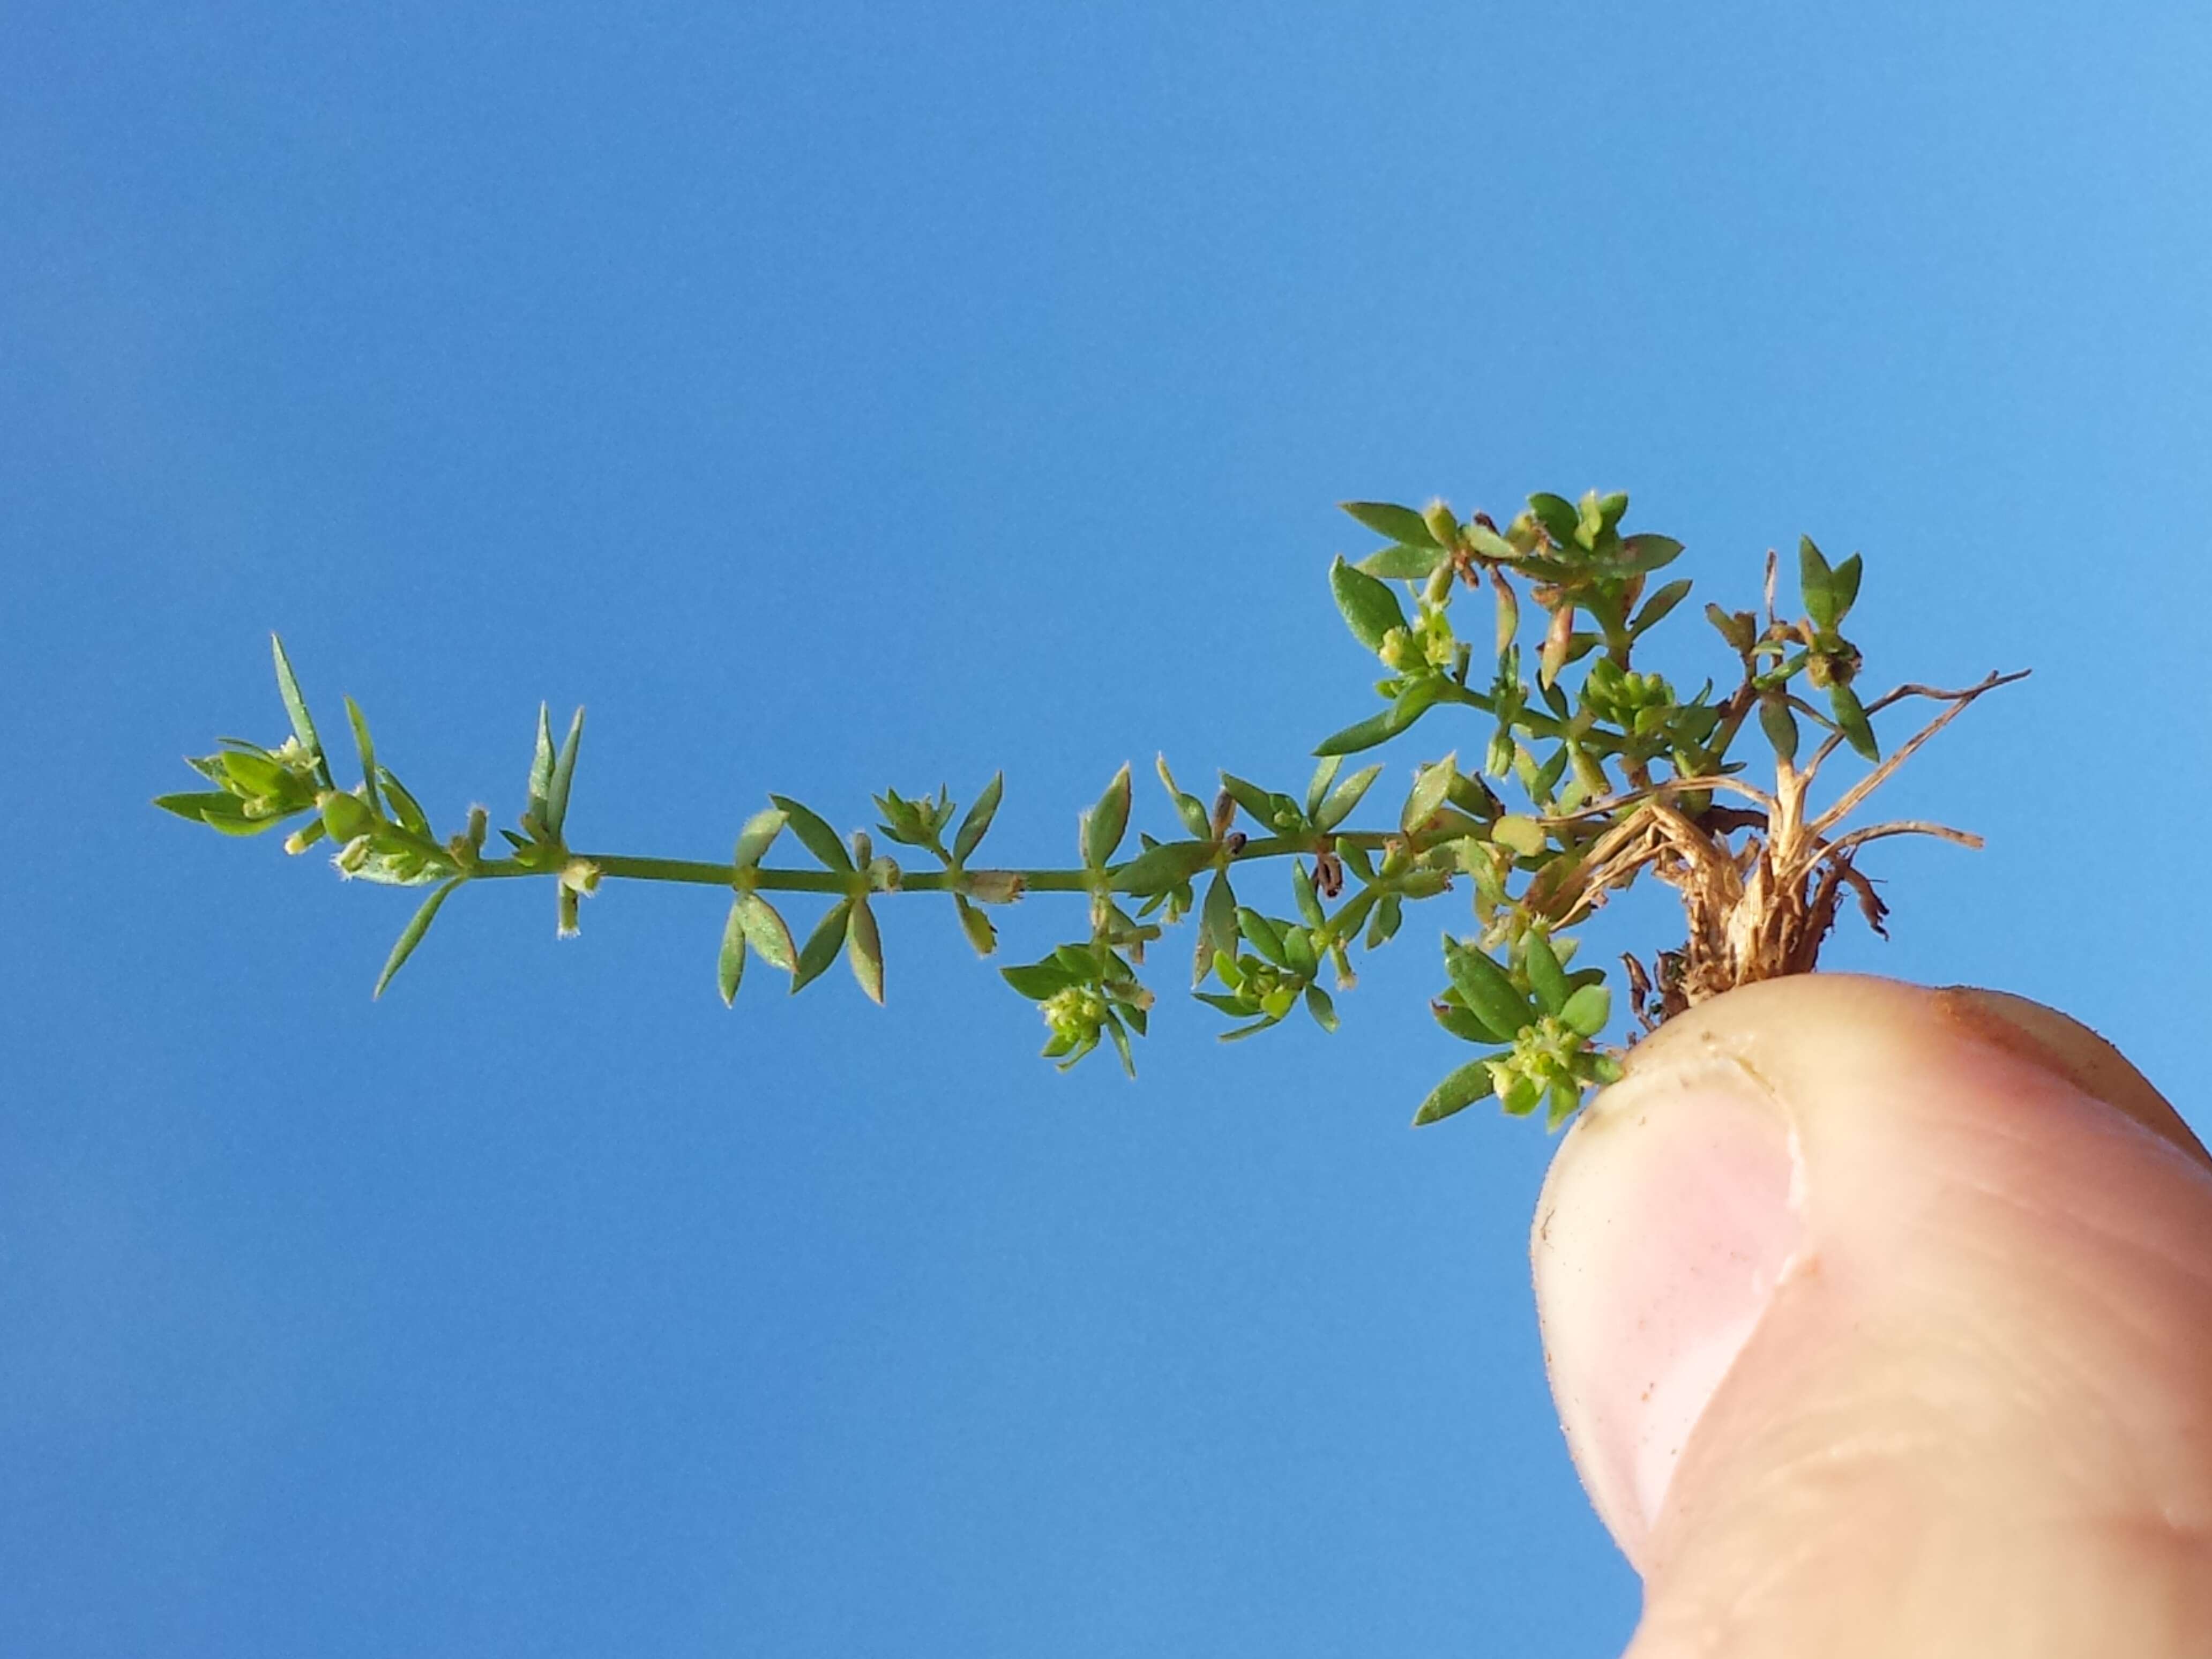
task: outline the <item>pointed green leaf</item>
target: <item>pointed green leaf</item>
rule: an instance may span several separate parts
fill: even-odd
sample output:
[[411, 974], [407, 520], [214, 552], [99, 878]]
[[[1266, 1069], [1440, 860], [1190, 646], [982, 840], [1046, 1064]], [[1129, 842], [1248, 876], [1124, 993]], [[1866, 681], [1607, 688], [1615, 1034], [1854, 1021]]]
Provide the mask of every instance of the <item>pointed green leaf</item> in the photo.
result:
[[1495, 1081], [1486, 1058], [1469, 1060], [1444, 1077], [1422, 1102], [1413, 1121], [1414, 1127], [1421, 1127], [1450, 1116], [1495, 1091]]
[[830, 870], [841, 873], [851, 872], [854, 866], [839, 836], [823, 819], [795, 799], [772, 793], [769, 798], [775, 807], [784, 813], [790, 828], [811, 853]]
[[270, 638], [274, 666], [280, 693], [293, 732], [301, 747], [319, 763], [322, 757], [319, 739], [280, 636], [272, 633]]
[[1796, 720], [1785, 696], [1778, 691], [1762, 696], [1759, 700], [1759, 717], [1762, 727], [1778, 759], [1784, 763], [1794, 763], [1798, 750], [1799, 732]]
[[1424, 516], [1412, 509], [1391, 503], [1361, 501], [1340, 502], [1341, 509], [1367, 528], [1393, 542], [1418, 547], [1434, 546], [1434, 538]]
[[792, 987], [794, 994], [820, 975], [836, 957], [844, 942], [853, 902], [849, 898], [838, 900], [820, 919], [799, 956]]
[[1237, 905], [1226, 870], [1215, 873], [1202, 902], [1193, 983], [1200, 982], [1213, 968], [1217, 954], [1233, 958], [1237, 943]]
[[1825, 633], [1834, 629], [1839, 612], [1833, 573], [1825, 556], [1808, 537], [1801, 537], [1800, 558], [1801, 590], [1808, 613], [1816, 628]]
[[359, 752], [363, 772], [366, 799], [372, 811], [381, 811], [374, 744], [365, 717], [353, 699], [349, 696], [344, 699], [346, 710]]
[[749, 947], [743, 917], [744, 896], [733, 901], [721, 938], [717, 968], [718, 993], [726, 1006], [732, 1006], [743, 974]]
[[1561, 963], [1547, 935], [1540, 930], [1532, 930], [1527, 937], [1526, 963], [1530, 986], [1543, 1012], [1554, 1015], [1561, 1014], [1572, 994]]
[[1350, 815], [1384, 769], [1380, 763], [1375, 763], [1363, 768], [1339, 781], [1331, 788], [1313, 815], [1316, 827], [1323, 831], [1334, 830]]
[[1851, 686], [1838, 680], [1828, 686], [1830, 702], [1839, 729], [1855, 751], [1869, 761], [1880, 761], [1880, 747], [1863, 707]]
[[855, 977], [865, 993], [879, 1006], [884, 1001], [884, 965], [879, 933], [871, 904], [864, 898], [852, 902], [846, 942], [848, 957]]
[[1425, 768], [1418, 776], [1401, 811], [1401, 827], [1404, 834], [1413, 836], [1442, 807], [1456, 775], [1455, 752]]
[[424, 937], [445, 902], [462, 883], [463, 878], [454, 878], [443, 884], [427, 897], [400, 934], [376, 982], [373, 994], [373, 1000], [380, 997]]
[[580, 706], [575, 711], [562, 744], [552, 767], [546, 795], [545, 823], [549, 835], [556, 839], [562, 835], [585, 717], [585, 710]]
[[1000, 772], [985, 786], [966, 813], [956, 834], [952, 849], [955, 863], [963, 863], [980, 843], [991, 824], [1000, 804], [1003, 791], [1003, 773]]
[[1181, 884], [1212, 861], [1216, 850], [1209, 841], [1186, 841], [1158, 844], [1113, 872], [1114, 890], [1140, 896], [1161, 895]]
[[997, 944], [996, 927], [981, 909], [970, 902], [965, 895], [955, 894], [955, 900], [958, 919], [968, 940], [978, 955], [988, 957], [994, 952]]
[[1318, 928], [1325, 925], [1326, 916], [1312, 881], [1303, 861], [1294, 860], [1292, 869], [1292, 882], [1294, 900], [1301, 915], [1309, 927]]
[[1862, 555], [1855, 553], [1833, 568], [1832, 586], [1835, 597], [1836, 624], [1839, 624], [1855, 604], [1859, 590], [1863, 568]]
[[1105, 868], [1125, 835], [1131, 808], [1132, 787], [1130, 766], [1126, 762], [1118, 770], [1096, 805], [1083, 817], [1080, 838], [1082, 855], [1086, 866], [1096, 871]]
[[1126, 1074], [1133, 1079], [1137, 1076], [1129, 1036], [1121, 1019], [1109, 1008], [1103, 1023], [1103, 1028], [1114, 1044]]
[[1670, 538], [1650, 534], [1638, 534], [1621, 538], [1620, 556], [1615, 568], [1627, 574], [1647, 574], [1673, 562], [1683, 550], [1683, 544]]
[[1512, 982], [1506, 971], [1482, 951], [1469, 948], [1446, 935], [1444, 956], [1448, 974], [1467, 1007], [1492, 1029], [1510, 1039], [1534, 1021], [1536, 1015], [1528, 999]]
[[153, 804], [176, 815], [231, 836], [258, 836], [298, 815], [294, 811], [258, 818], [246, 817], [238, 798], [226, 792], [202, 792], [169, 794], [155, 798]]
[[1389, 631], [1405, 627], [1405, 615], [1396, 594], [1387, 584], [1351, 565], [1340, 556], [1332, 564], [1329, 574], [1331, 589], [1346, 623], [1356, 639], [1370, 651], [1380, 651]]
[[411, 834], [428, 839], [432, 837], [432, 831], [426, 815], [416, 799], [388, 768], [380, 766], [379, 770], [385, 796], [398, 823]]
[[1289, 966], [1282, 933], [1272, 921], [1249, 907], [1238, 907], [1237, 920], [1241, 934], [1267, 961], [1278, 967]]
[[1308, 983], [1303, 995], [1309, 1013], [1324, 1031], [1333, 1035], [1339, 1030], [1340, 1023], [1331, 998], [1318, 984]]
[[1661, 586], [1647, 599], [1637, 613], [1630, 627], [1631, 637], [1640, 636], [1668, 615], [1692, 591], [1692, 582], [1688, 579], [1680, 579]]
[[795, 971], [796, 952], [790, 930], [778, 912], [757, 893], [740, 893], [733, 901], [732, 915], [756, 951], [773, 967], [787, 972]]
[[1602, 984], [1587, 984], [1573, 991], [1559, 1011], [1559, 1017], [1568, 1028], [1586, 1037], [1594, 1037], [1603, 1030], [1610, 1018], [1611, 995], [1609, 988]]
[[1162, 784], [1189, 834], [1197, 839], [1209, 841], [1212, 838], [1210, 820], [1204, 805], [1194, 797], [1182, 790], [1173, 777], [1163, 754], [1156, 757], [1156, 770]]
[[1001, 969], [1000, 974], [1009, 986], [1023, 996], [1035, 1001], [1042, 1001], [1079, 982], [1079, 978], [1054, 958], [1048, 958], [1038, 963]]
[[1446, 1031], [1462, 1041], [1490, 1047], [1510, 1042], [1512, 1034], [1500, 1034], [1493, 1030], [1460, 1003], [1448, 1000], [1440, 1000], [1431, 1003], [1431, 1009], [1433, 1017]]
[[556, 756], [550, 726], [550, 708], [541, 701], [527, 788], [526, 825], [535, 836], [542, 830], [545, 823]]
[[1310, 818], [1314, 817], [1326, 797], [1341, 766], [1341, 757], [1329, 756], [1320, 759], [1310, 781], [1304, 803], [1305, 814]]
[[733, 867], [742, 870], [755, 868], [789, 820], [781, 810], [771, 808], [761, 811], [748, 819], [736, 842], [733, 860]]
[[1353, 568], [1376, 578], [1386, 580], [1422, 580], [1429, 577], [1449, 556], [1437, 547], [1417, 547], [1401, 544], [1382, 549], [1357, 561]]

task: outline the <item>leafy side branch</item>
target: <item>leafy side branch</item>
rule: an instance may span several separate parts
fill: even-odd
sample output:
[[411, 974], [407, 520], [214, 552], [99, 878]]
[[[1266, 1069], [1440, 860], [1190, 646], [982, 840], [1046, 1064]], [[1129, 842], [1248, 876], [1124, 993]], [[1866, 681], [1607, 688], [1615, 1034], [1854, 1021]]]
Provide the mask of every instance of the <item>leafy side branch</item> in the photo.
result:
[[[483, 806], [444, 837], [376, 751], [362, 712], [346, 700], [361, 781], [337, 780], [280, 641], [271, 647], [291, 734], [273, 749], [232, 738], [191, 763], [209, 787], [155, 804], [226, 834], [252, 836], [289, 823], [291, 854], [327, 840], [344, 876], [428, 890], [375, 984], [381, 995], [458, 888], [475, 881], [537, 877], [554, 885], [559, 933], [575, 933], [582, 899], [611, 879], [712, 885], [731, 895], [715, 973], [722, 998], [732, 1001], [755, 957], [804, 989], [842, 955], [866, 994], [882, 1002], [885, 969], [875, 906], [891, 894], [942, 893], [980, 955], [998, 948], [989, 909], [1033, 893], [1083, 895], [1089, 912], [1084, 934], [1002, 977], [1039, 1006], [1050, 1034], [1044, 1053], [1066, 1066], [1109, 1043], [1128, 1068], [1155, 1002], [1139, 972], [1167, 927], [1192, 922], [1191, 991], [1231, 1022], [1223, 1039], [1247, 1039], [1301, 1013], [1332, 1032], [1357, 953], [1379, 949], [1401, 930], [1407, 906], [1462, 889], [1471, 898], [1473, 931], [1444, 935], [1437, 1024], [1478, 1051], [1431, 1091], [1414, 1121], [1433, 1122], [1494, 1093], [1508, 1114], [1543, 1113], [1554, 1128], [1620, 1069], [1607, 969], [1577, 963], [1578, 926], [1646, 871], [1677, 892], [1687, 922], [1680, 946], [1623, 957], [1629, 1011], [1644, 1029], [1699, 1000], [1764, 978], [1808, 971], [1847, 900], [1880, 932], [1886, 908], [1856, 860], [1871, 842], [1911, 833], [1978, 847], [1976, 836], [1923, 820], [1844, 825], [1905, 760], [2006, 674], [1952, 691], [1912, 684], [1863, 700], [1860, 649], [1841, 631], [1860, 592], [1860, 556], [1832, 563], [1808, 538], [1799, 546], [1800, 615], [1778, 611], [1772, 554], [1759, 611], [1704, 610], [1737, 665], [1727, 690], [1708, 679], [1692, 695], [1639, 659], [1645, 636], [1678, 613], [1691, 582], [1650, 583], [1682, 550], [1670, 538], [1621, 532], [1627, 496], [1590, 493], [1577, 502], [1540, 493], [1503, 529], [1486, 514], [1355, 501], [1345, 509], [1384, 544], [1328, 572], [1333, 597], [1351, 634], [1380, 664], [1376, 709], [1316, 745], [1319, 764], [1302, 790], [1276, 790], [1225, 772], [1210, 803], [1182, 789], [1162, 759], [1156, 772], [1176, 823], [1166, 838], [1132, 830], [1133, 780], [1126, 764], [1079, 820], [1076, 864], [1012, 869], [976, 863], [1003, 791], [994, 776], [963, 812], [949, 795], [878, 794], [876, 828], [842, 835], [806, 805], [781, 794], [744, 825], [726, 862], [573, 850], [564, 831], [584, 723], [579, 709], [559, 744], [541, 707], [524, 811], [492, 853]], [[1398, 739], [1441, 710], [1473, 725], [1480, 763], [1462, 769], [1456, 750], [1419, 765], [1391, 822], [1353, 827], [1384, 769], [1344, 761]], [[1930, 719], [1885, 756], [1874, 717], [1913, 701], [1934, 706]], [[1287, 909], [1244, 902], [1257, 865], [1287, 860]], [[801, 939], [769, 895], [817, 896], [827, 902]], [[1858, 774], [1824, 804], [1814, 787], [1846, 753]], [[1462, 636], [1455, 603], [1489, 607], [1480, 645]], [[789, 866], [763, 862], [787, 830], [805, 860]]]

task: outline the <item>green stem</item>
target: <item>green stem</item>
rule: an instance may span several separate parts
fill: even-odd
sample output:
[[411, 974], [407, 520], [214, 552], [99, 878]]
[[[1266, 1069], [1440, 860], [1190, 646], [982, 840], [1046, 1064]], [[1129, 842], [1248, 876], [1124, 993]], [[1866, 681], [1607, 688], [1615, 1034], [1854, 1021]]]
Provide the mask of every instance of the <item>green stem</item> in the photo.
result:
[[[574, 854], [598, 866], [602, 878], [725, 887], [732, 885], [733, 866], [726, 863], [582, 853]], [[1092, 873], [1079, 867], [1004, 871], [901, 872], [900, 891], [958, 891], [979, 874], [1017, 877], [1028, 892], [1087, 892], [1092, 890]], [[809, 892], [841, 895], [850, 891], [857, 877], [851, 872], [763, 868], [755, 870], [750, 885], [760, 890]], [[1321, 837], [1310, 836], [1249, 838], [1226, 857], [1233, 863], [1315, 852]], [[510, 859], [481, 860], [469, 875], [486, 878], [558, 875], [560, 866], [530, 866]], [[1335, 831], [1325, 839], [1332, 846], [1360, 846], [1377, 852], [1395, 837], [1384, 832]]]

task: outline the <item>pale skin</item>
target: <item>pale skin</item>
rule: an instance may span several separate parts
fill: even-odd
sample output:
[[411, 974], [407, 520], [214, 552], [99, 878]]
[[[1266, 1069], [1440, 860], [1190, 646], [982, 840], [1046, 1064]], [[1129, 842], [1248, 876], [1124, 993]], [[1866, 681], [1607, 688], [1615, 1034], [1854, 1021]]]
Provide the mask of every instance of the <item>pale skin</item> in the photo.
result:
[[1824, 974], [1766, 981], [1699, 1005], [1637, 1047], [1627, 1078], [1598, 1098], [1562, 1142], [1538, 1207], [1531, 1246], [1548, 1364], [1568, 1443], [1600, 1515], [1645, 1582], [1645, 1607], [1628, 1659], [2083, 1659], [2212, 1656], [2212, 1159], [2173, 1109], [2110, 1045], [2067, 1018], [2014, 997]]

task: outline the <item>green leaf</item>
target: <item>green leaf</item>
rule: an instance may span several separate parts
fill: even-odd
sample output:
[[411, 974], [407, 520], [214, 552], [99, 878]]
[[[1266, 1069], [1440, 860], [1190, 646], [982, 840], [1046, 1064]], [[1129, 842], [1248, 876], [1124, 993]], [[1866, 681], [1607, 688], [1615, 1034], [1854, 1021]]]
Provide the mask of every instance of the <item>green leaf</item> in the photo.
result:
[[414, 835], [428, 839], [432, 837], [432, 831], [426, 815], [416, 799], [388, 768], [380, 766], [379, 771], [385, 795], [399, 825]]
[[1282, 934], [1272, 921], [1249, 907], [1239, 907], [1237, 912], [1237, 922], [1243, 937], [1252, 944], [1260, 955], [1275, 966], [1286, 968], [1289, 964]]
[[369, 833], [375, 826], [377, 821], [367, 805], [357, 797], [347, 792], [333, 791], [326, 794], [320, 804], [320, 817], [333, 841], [342, 844]]
[[1809, 537], [1801, 537], [1800, 556], [1801, 590], [1808, 615], [1817, 629], [1825, 633], [1834, 629], [1839, 613], [1832, 570], [1823, 555]]
[[848, 898], [837, 901], [822, 917], [799, 953], [791, 987], [794, 994], [820, 975], [836, 958], [843, 945], [853, 902]]
[[1481, 951], [1469, 948], [1447, 935], [1443, 950], [1447, 970], [1467, 1007], [1492, 1029], [1510, 1039], [1534, 1021], [1536, 1012], [1502, 967]]
[[557, 839], [562, 835], [584, 721], [584, 709], [580, 706], [575, 711], [560, 750], [551, 769], [546, 796], [544, 823], [550, 836]]
[[1346, 624], [1357, 640], [1370, 651], [1380, 652], [1388, 632], [1406, 626], [1404, 612], [1395, 592], [1383, 582], [1351, 565], [1340, 556], [1333, 562], [1329, 574], [1332, 592]]
[[1499, 817], [1491, 827], [1492, 840], [1523, 857], [1535, 857], [1540, 854], [1547, 843], [1547, 832], [1536, 820], [1524, 815], [1509, 814]]
[[246, 817], [238, 798], [224, 791], [167, 794], [155, 799], [153, 804], [178, 816], [233, 836], [249, 836], [260, 834], [297, 815], [294, 811], [258, 818]]
[[1511, 1034], [1501, 1034], [1495, 1031], [1461, 1004], [1449, 1000], [1439, 1000], [1430, 1004], [1432, 1015], [1446, 1032], [1465, 1042], [1492, 1047], [1511, 1041]]
[[1839, 624], [1855, 604], [1859, 590], [1863, 568], [1862, 555], [1855, 553], [1833, 568], [1832, 585], [1835, 597], [1836, 625]]
[[1367, 528], [1393, 542], [1419, 547], [1434, 546], [1434, 538], [1423, 515], [1403, 506], [1389, 503], [1365, 501], [1340, 502], [1341, 509]]
[[787, 972], [795, 971], [796, 951], [787, 923], [770, 904], [757, 893], [740, 893], [734, 898], [732, 914], [756, 951], [772, 966]]
[[376, 982], [372, 999], [380, 998], [426, 934], [443, 903], [462, 883], [463, 878], [454, 878], [443, 884], [427, 897], [400, 934]]
[[1310, 877], [1302, 861], [1294, 860], [1292, 867], [1293, 901], [1308, 927], [1318, 928], [1325, 925], [1326, 916]]
[[1871, 763], [1881, 759], [1880, 747], [1863, 705], [1851, 686], [1838, 680], [1829, 684], [1828, 694], [1838, 726], [1854, 750]]
[[1410, 837], [1442, 807], [1456, 775], [1455, 752], [1425, 768], [1418, 776], [1401, 811], [1401, 828]]
[[1638, 534], [1621, 538], [1620, 556], [1615, 568], [1626, 574], [1646, 574], [1673, 562], [1683, 550], [1683, 544], [1670, 538], [1650, 534]]
[[1688, 579], [1680, 579], [1665, 585], [1652, 593], [1638, 611], [1630, 627], [1631, 638], [1638, 637], [1668, 615], [1692, 591], [1692, 582]]
[[1563, 497], [1550, 493], [1540, 493], [1528, 497], [1528, 510], [1554, 542], [1564, 547], [1574, 545], [1581, 518], [1578, 509]]
[[1049, 957], [1035, 963], [1000, 969], [1001, 976], [1018, 994], [1034, 1001], [1043, 1001], [1059, 992], [1079, 982], [1079, 977], [1057, 961]]
[[1304, 1000], [1308, 1011], [1317, 1024], [1326, 1032], [1334, 1034], [1340, 1028], [1340, 1023], [1331, 998], [1318, 984], [1309, 983], [1304, 994]]
[[726, 1007], [732, 1005], [742, 978], [747, 954], [747, 938], [744, 926], [743, 910], [744, 895], [733, 901], [722, 935], [717, 964], [717, 989]]
[[1384, 769], [1377, 763], [1361, 769], [1333, 786], [1313, 815], [1316, 827], [1324, 832], [1333, 830], [1349, 816]]
[[797, 800], [771, 793], [771, 803], [784, 814], [793, 832], [824, 866], [838, 873], [852, 872], [854, 865], [838, 835], [823, 819]]
[[550, 726], [550, 708], [542, 701], [527, 787], [527, 825], [535, 836], [544, 830], [556, 757]]
[[1341, 757], [1330, 756], [1321, 757], [1310, 781], [1304, 803], [1305, 815], [1310, 820], [1316, 815], [1339, 772], [1341, 763]]
[[1777, 692], [1762, 696], [1759, 700], [1759, 717], [1762, 727], [1778, 759], [1785, 763], [1794, 763], [1798, 750], [1799, 732], [1796, 720], [1785, 696]]
[[280, 693], [294, 734], [300, 744], [320, 766], [322, 755], [319, 737], [280, 636], [272, 633], [270, 638], [275, 672]]
[[879, 932], [871, 905], [866, 898], [852, 901], [846, 939], [847, 956], [855, 977], [864, 992], [880, 1006], [884, 1001], [884, 964]]
[[1441, 548], [1419, 547], [1399, 544], [1380, 550], [1358, 560], [1353, 568], [1376, 578], [1388, 580], [1425, 580], [1449, 556]]
[[1435, 1086], [1421, 1103], [1413, 1121], [1414, 1127], [1442, 1121], [1494, 1092], [1495, 1080], [1486, 1060], [1495, 1056], [1475, 1059], [1458, 1066]]
[[991, 824], [1000, 804], [1003, 790], [1003, 772], [998, 772], [982, 789], [967, 811], [956, 834], [952, 849], [955, 863], [963, 863], [980, 843]]
[[1133, 1079], [1137, 1076], [1129, 1036], [1120, 1018], [1109, 1008], [1103, 1023], [1103, 1028], [1115, 1046], [1127, 1076]]
[[969, 941], [978, 955], [988, 957], [994, 952], [997, 944], [996, 927], [981, 909], [969, 902], [965, 895], [955, 894], [955, 902], [959, 921]]
[[1266, 832], [1272, 832], [1278, 827], [1274, 822], [1276, 802], [1271, 793], [1248, 781], [1224, 771], [1220, 774], [1224, 790]]
[[787, 823], [787, 817], [781, 810], [764, 809], [750, 817], [743, 827], [735, 844], [733, 866], [741, 870], [755, 868]]
[[1184, 841], [1156, 845], [1113, 872], [1114, 889], [1133, 896], [1146, 896], [1166, 892], [1187, 880], [1213, 860], [1216, 850], [1209, 841]]
[[1531, 930], [1526, 940], [1526, 965], [1530, 985], [1543, 1012], [1559, 1016], [1572, 994], [1562, 965], [1547, 935], [1540, 930]]
[[1193, 983], [1200, 983], [1212, 969], [1217, 953], [1233, 959], [1238, 939], [1237, 927], [1238, 906], [1226, 871], [1218, 871], [1210, 884], [1201, 906]]
[[344, 698], [346, 710], [360, 756], [363, 772], [366, 799], [372, 811], [381, 811], [374, 744], [365, 717], [352, 697]]
[[1705, 607], [1705, 616], [1729, 645], [1741, 653], [1752, 650], [1756, 636], [1756, 618], [1749, 612], [1728, 612], [1716, 604], [1709, 602]]
[[1324, 740], [1314, 751], [1317, 756], [1344, 755], [1374, 747], [1407, 729], [1443, 696], [1446, 683], [1439, 677], [1427, 677], [1408, 684], [1388, 708], [1379, 714], [1349, 726]]
[[1169, 795], [1188, 833], [1200, 840], [1211, 841], [1213, 836], [1209, 816], [1203, 803], [1180, 788], [1162, 754], [1156, 757], [1156, 770], [1164, 788]]
[[1574, 990], [1558, 1012], [1559, 1018], [1570, 1029], [1586, 1037], [1595, 1037], [1603, 1030], [1610, 1018], [1612, 993], [1604, 984], [1589, 984]]
[[1080, 837], [1082, 854], [1086, 866], [1095, 871], [1105, 868], [1126, 833], [1131, 806], [1132, 787], [1130, 766], [1123, 763], [1091, 810], [1083, 816]]

